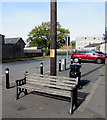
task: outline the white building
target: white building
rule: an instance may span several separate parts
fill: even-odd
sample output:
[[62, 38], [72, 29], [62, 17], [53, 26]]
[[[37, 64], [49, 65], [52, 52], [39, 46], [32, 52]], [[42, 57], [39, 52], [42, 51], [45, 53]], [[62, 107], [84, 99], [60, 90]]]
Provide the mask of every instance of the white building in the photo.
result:
[[76, 48], [77, 50], [82, 49], [86, 49], [84, 47], [90, 44], [102, 43], [104, 41], [104, 37], [77, 37], [76, 40]]
[[105, 42], [103, 42], [100, 47], [101, 47], [100, 51], [105, 52], [107, 53], [107, 41], [105, 46]]

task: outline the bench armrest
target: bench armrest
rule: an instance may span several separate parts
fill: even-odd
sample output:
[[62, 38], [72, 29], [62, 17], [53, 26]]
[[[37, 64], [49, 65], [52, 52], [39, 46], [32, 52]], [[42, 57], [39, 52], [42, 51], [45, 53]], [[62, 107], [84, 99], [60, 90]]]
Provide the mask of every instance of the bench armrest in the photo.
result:
[[26, 78], [22, 78], [24, 79], [16, 80], [16, 85], [19, 86], [26, 84]]

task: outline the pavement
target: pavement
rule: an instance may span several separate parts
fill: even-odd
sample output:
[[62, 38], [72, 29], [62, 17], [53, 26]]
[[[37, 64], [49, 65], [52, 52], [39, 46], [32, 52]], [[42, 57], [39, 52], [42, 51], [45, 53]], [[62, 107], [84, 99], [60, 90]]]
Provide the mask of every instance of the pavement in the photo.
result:
[[[105, 73], [104, 75], [105, 71], [105, 66], [103, 66], [99, 69], [100, 73], [100, 75], [98, 78], [97, 77], [95, 82], [91, 82], [87, 85], [83, 86], [83, 88], [78, 91], [78, 100], [80, 96], [81, 99], [83, 99], [78, 101], [79, 103], [77, 104], [80, 104], [78, 108], [76, 109], [74, 115], [73, 113], [72, 118], [105, 118]], [[83, 84], [85, 82], [84, 79], [86, 77], [82, 77], [81, 80]], [[60, 73], [58, 74], [62, 74], [64, 73]], [[91, 78], [90, 76], [89, 80]], [[67, 70], [66, 72], [68, 73]]]
[[[84, 118], [101, 119], [103, 120], [105, 117], [105, 66], [100, 66], [102, 67], [99, 67], [100, 74], [99, 77], [96, 77], [96, 80], [89, 83], [88, 82], [88, 80], [87, 81], [88, 84], [83, 84], [86, 82], [85, 78], [86, 72], [84, 76], [83, 74], [81, 80], [83, 85], [82, 89], [78, 90], [78, 108], [74, 111], [73, 115], [71, 115], [68, 113], [70, 105], [70, 104], [69, 100], [62, 100], [51, 97], [42, 96], [32, 92], [30, 94], [23, 97], [18, 100], [14, 99], [16, 98], [16, 91], [15, 82], [12, 82], [11, 84], [11, 88], [6, 90], [5, 85], [6, 84], [2, 84], [2, 118]], [[69, 72], [69, 68], [68, 70], [60, 72], [58, 72], [58, 76], [64, 76], [68, 77]], [[87, 79], [92, 79], [90, 75], [90, 78]]]

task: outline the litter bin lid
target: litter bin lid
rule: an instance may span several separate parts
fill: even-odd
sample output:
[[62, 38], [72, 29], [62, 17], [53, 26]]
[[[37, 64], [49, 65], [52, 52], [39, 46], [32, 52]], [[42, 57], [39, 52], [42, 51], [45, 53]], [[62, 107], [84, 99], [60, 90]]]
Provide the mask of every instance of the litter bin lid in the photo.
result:
[[69, 66], [73, 67], [81, 67], [81, 64], [74, 63]]

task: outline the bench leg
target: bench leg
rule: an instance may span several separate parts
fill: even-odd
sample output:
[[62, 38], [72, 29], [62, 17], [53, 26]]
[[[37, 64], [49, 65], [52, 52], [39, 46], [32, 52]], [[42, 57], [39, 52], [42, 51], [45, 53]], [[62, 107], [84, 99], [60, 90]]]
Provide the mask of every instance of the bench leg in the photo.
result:
[[16, 89], [16, 100], [18, 100], [18, 86]]
[[75, 107], [77, 107], [77, 87], [76, 87], [73, 92], [73, 95]]
[[24, 92], [25, 94], [25, 95], [29, 94], [27, 93], [27, 89], [26, 88]]
[[16, 94], [16, 100], [20, 99], [19, 98], [19, 96], [23, 91], [26, 96], [27, 94], [27, 89], [17, 87]]
[[71, 102], [70, 109], [69, 113], [72, 114], [73, 114], [73, 105], [74, 107], [73, 98], [73, 89], [71, 92]]
[[70, 114], [73, 114], [73, 110], [74, 104], [76, 108], [77, 106], [77, 87], [75, 88], [71, 91], [71, 101], [70, 110]]
[[19, 98], [19, 96], [21, 92], [21, 88], [18, 88], [17, 86], [16, 95], [16, 100], [20, 99]]

